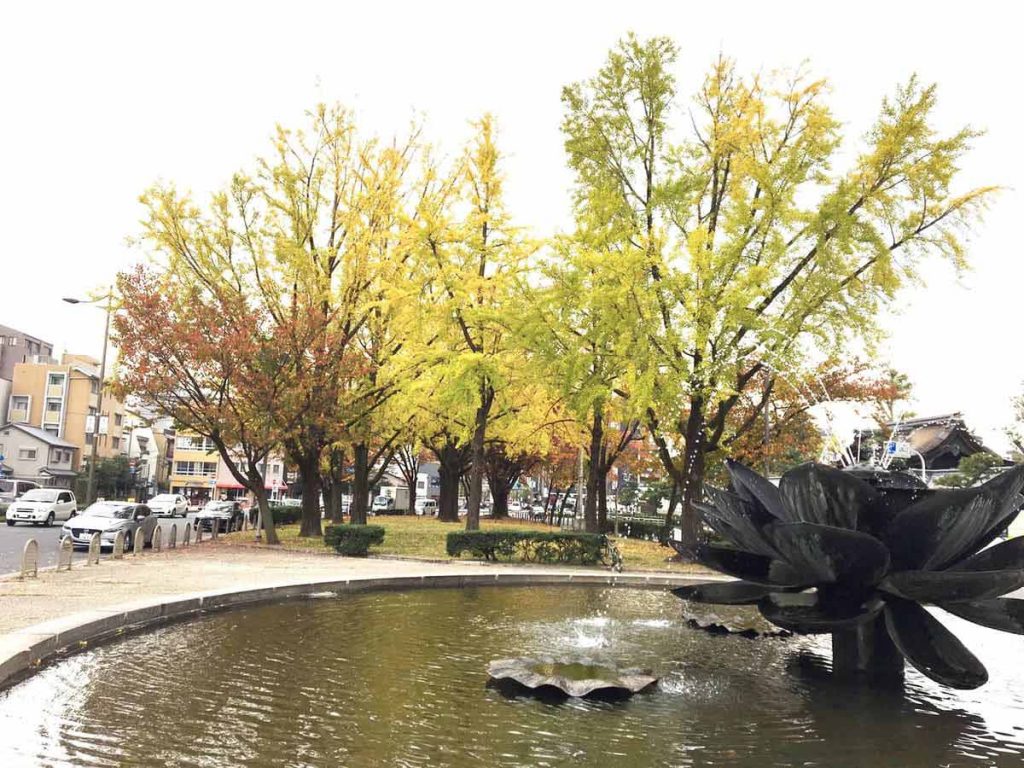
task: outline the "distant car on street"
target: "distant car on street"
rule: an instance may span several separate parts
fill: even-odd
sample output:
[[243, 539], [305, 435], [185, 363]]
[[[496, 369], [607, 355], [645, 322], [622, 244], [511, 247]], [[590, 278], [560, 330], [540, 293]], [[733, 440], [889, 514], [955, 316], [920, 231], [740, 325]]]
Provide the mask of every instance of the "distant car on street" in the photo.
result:
[[39, 487], [37, 483], [31, 481], [9, 478], [0, 479], [0, 504], [11, 504], [27, 492]]
[[395, 502], [394, 498], [384, 495], [380, 495], [374, 498], [371, 509], [374, 514], [391, 514], [395, 509]]
[[158, 516], [167, 516], [174, 517], [179, 516], [184, 517], [188, 511], [188, 503], [184, 496], [177, 494], [159, 494], [148, 501], [147, 504], [152, 513]]
[[88, 548], [93, 533], [100, 532], [100, 547], [112, 547], [117, 533], [123, 530], [125, 551], [132, 548], [137, 537], [142, 535], [144, 544], [151, 544], [153, 535], [158, 522], [157, 516], [153, 514], [148, 506], [131, 502], [100, 501], [90, 505], [79, 515], [66, 522], [62, 529], [62, 536], [70, 536], [74, 548]]
[[51, 488], [36, 488], [23, 493], [6, 511], [6, 521], [8, 526], [13, 526], [17, 522], [22, 522], [52, 526], [56, 520], [65, 521], [77, 515], [77, 504], [74, 494], [70, 490]]
[[422, 498], [415, 501], [415, 514], [420, 515], [436, 515], [438, 508], [437, 501], [432, 498]]
[[204, 530], [212, 530], [215, 523], [218, 527], [218, 532], [228, 533], [242, 529], [244, 513], [239, 503], [235, 501], [224, 500], [208, 502], [196, 516], [197, 524]]

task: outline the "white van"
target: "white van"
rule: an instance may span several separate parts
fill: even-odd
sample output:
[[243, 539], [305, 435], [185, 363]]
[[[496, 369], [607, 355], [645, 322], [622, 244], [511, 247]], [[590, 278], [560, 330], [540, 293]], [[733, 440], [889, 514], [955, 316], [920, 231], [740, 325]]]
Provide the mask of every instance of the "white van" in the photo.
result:
[[28, 491], [39, 487], [37, 483], [31, 481], [7, 478], [5, 479], [0, 479], [0, 504], [8, 504], [14, 501]]
[[417, 499], [415, 503], [415, 513], [418, 515], [436, 515], [438, 507], [436, 499], [430, 498], [424, 498], [422, 499]]

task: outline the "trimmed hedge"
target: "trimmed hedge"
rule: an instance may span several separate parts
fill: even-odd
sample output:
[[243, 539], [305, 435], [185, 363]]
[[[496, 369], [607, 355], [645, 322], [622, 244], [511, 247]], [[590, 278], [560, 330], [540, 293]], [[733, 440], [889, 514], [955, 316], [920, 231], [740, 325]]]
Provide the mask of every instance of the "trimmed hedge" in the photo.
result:
[[371, 545], [380, 544], [384, 541], [385, 530], [382, 526], [374, 525], [361, 525], [341, 524], [327, 527], [324, 535], [325, 543], [335, 549], [339, 554], [349, 556], [366, 556]]
[[286, 525], [298, 523], [301, 519], [302, 513], [302, 506], [270, 505], [270, 509], [275, 525]]
[[447, 554], [453, 558], [467, 552], [475, 557], [493, 561], [498, 560], [589, 565], [611, 562], [608, 538], [600, 534], [569, 532], [549, 532], [512, 529], [496, 531], [455, 531], [447, 535]]

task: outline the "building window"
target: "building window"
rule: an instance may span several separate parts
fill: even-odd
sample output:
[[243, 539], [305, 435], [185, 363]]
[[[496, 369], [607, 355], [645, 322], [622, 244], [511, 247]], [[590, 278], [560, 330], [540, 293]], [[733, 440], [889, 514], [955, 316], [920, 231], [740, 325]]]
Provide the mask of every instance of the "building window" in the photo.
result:
[[50, 373], [48, 376], [48, 386], [63, 386], [64, 382], [64, 375], [61, 373]]
[[116, 437], [112, 437], [112, 446], [115, 450], [120, 448], [120, 438], [115, 436]]
[[91, 394], [99, 394], [99, 383], [98, 379], [90, 379]]
[[177, 461], [175, 464], [174, 474], [182, 476], [203, 477], [215, 477], [217, 472], [217, 462], [212, 462]]
[[115, 414], [115, 426], [120, 427], [122, 426], [123, 420], [123, 414], [117, 413], [119, 414]]
[[29, 396], [19, 395], [11, 397], [11, 410], [28, 410], [29, 404]]
[[24, 460], [32, 460], [36, 459], [37, 453], [36, 448], [19, 448], [19, 459]]

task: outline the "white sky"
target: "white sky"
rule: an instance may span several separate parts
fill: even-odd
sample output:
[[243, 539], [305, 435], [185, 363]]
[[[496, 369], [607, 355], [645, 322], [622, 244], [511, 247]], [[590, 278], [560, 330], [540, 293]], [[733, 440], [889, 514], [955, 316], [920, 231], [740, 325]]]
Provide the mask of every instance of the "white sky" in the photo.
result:
[[926, 287], [904, 292], [902, 313], [891, 318], [888, 354], [914, 381], [920, 415], [961, 410], [985, 440], [1002, 449], [1001, 428], [1010, 420], [1010, 398], [1022, 388], [1024, 361], [1014, 337], [1024, 292], [1018, 222], [1024, 197], [1019, 78], [1024, 72], [1019, 15], [1011, 2], [728, 2], [588, 2], [444, 3], [237, 2], [93, 3], [23, 2], [4, 6], [0, 29], [0, 322], [52, 341], [60, 348], [98, 355], [102, 338], [102, 312], [63, 304], [59, 297], [99, 290], [116, 272], [142, 257], [124, 242], [138, 231], [138, 194], [159, 178], [204, 195], [265, 149], [274, 123], [299, 124], [303, 111], [319, 101], [340, 101], [354, 108], [365, 129], [390, 135], [419, 113], [426, 115], [428, 136], [453, 150], [467, 134], [467, 121], [488, 110], [497, 115], [507, 164], [509, 202], [518, 219], [543, 235], [568, 225], [568, 176], [562, 152], [560, 88], [596, 72], [611, 45], [628, 31], [673, 36], [683, 52], [677, 69], [681, 93], [688, 95], [719, 51], [737, 59], [742, 71], [794, 66], [807, 59], [814, 73], [831, 79], [835, 111], [856, 138], [874, 117], [880, 97], [913, 72], [940, 85], [940, 124], [951, 131], [966, 122], [989, 131], [964, 166], [963, 183], [1008, 185], [970, 244], [973, 271], [959, 281], [941, 264], [925, 265]]

